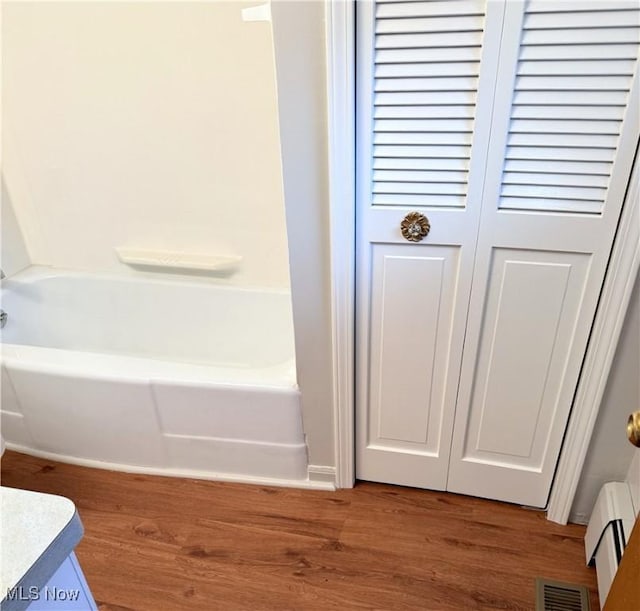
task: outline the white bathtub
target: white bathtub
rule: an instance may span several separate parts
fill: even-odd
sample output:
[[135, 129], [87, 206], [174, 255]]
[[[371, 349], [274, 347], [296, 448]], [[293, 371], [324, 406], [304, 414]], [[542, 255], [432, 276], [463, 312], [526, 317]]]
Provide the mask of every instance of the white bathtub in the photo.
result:
[[2, 282], [2, 306], [9, 318], [2, 332], [2, 433], [8, 448], [69, 462], [120, 470], [217, 479], [295, 483], [307, 479], [307, 455], [302, 427], [300, 398], [295, 379], [294, 350], [289, 293], [225, 287], [201, 281], [172, 278], [128, 277], [63, 271], [44, 267], [32, 267]]

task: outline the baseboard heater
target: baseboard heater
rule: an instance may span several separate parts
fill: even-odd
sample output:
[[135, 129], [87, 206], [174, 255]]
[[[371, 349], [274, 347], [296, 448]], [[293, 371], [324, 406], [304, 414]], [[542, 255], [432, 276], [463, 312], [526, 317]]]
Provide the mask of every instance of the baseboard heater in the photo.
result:
[[587, 564], [591, 565], [595, 564], [597, 576], [599, 600], [601, 608], [603, 607], [611, 585], [635, 522], [635, 512], [630, 489], [628, 483], [606, 483], [599, 493], [585, 536], [585, 547]]

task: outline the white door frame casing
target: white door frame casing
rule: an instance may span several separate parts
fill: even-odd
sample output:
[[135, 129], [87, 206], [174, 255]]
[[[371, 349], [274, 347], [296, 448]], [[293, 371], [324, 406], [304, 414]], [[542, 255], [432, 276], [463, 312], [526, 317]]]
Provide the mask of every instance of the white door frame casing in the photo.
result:
[[[354, 375], [355, 291], [355, 88], [355, 0], [326, 0], [327, 46], [327, 86], [330, 186], [330, 206], [333, 367], [334, 381], [333, 395], [335, 431], [336, 483], [338, 487], [351, 487], [355, 480], [354, 443], [355, 383]], [[640, 171], [637, 156], [618, 229], [602, 293], [550, 495], [547, 519], [561, 523], [567, 522], [589, 445], [590, 440], [636, 276], [640, 267], [640, 201], [638, 185]]]
[[330, 211], [332, 360], [333, 368], [333, 401], [336, 483], [337, 487], [353, 487], [355, 480], [354, 406], [355, 394], [354, 352], [355, 320], [355, 69], [355, 2], [351, 0], [325, 0], [326, 14], [329, 191]]
[[636, 155], [629, 183], [600, 298], [576, 393], [547, 507], [547, 519], [563, 524], [567, 523], [606, 386], [637, 275], [640, 269], [640, 154], [636, 148]]

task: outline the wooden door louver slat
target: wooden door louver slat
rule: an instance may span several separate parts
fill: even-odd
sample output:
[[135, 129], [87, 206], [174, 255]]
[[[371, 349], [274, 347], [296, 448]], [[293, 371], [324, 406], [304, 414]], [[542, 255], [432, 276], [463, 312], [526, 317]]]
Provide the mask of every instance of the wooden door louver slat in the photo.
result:
[[376, 64], [395, 63], [403, 64], [408, 63], [421, 63], [434, 62], [442, 64], [449, 62], [478, 62], [480, 59], [480, 49], [473, 47], [453, 47], [411, 48], [402, 48], [378, 49], [376, 56]]
[[376, 106], [374, 109], [374, 119], [388, 118], [405, 119], [425, 118], [430, 119], [442, 118], [451, 119], [465, 118], [473, 119], [474, 115], [474, 107], [465, 105], [457, 106], [410, 106]]
[[627, 59], [612, 59], [610, 60], [593, 60], [586, 62], [575, 60], [557, 60], [521, 61], [518, 70], [518, 75], [576, 76], [581, 75], [612, 76], [632, 76], [635, 66], [635, 61]]
[[540, 13], [567, 13], [571, 15], [578, 15], [582, 12], [602, 11], [607, 13], [630, 10], [631, 1], [627, 0], [618, 1], [612, 0], [590, 0], [587, 2], [576, 2], [576, 0], [531, 0], [528, 5], [527, 10], [527, 14]]
[[464, 195], [465, 189], [465, 185], [460, 183], [452, 182], [445, 183], [423, 182], [376, 182], [374, 189], [374, 194], [403, 194], [407, 193], [412, 194], [439, 195]]
[[436, 132], [432, 133], [428, 132], [374, 132], [374, 144], [405, 145], [420, 145], [437, 146], [444, 145], [454, 147], [461, 144], [464, 147], [471, 145], [471, 134], [468, 132]]
[[[413, 157], [383, 157], [379, 156], [374, 160], [373, 169], [420, 170], [424, 169], [425, 165], [423, 159], [419, 157], [411, 158]], [[430, 170], [435, 171], [444, 171], [451, 172], [462, 171], [466, 172], [469, 168], [469, 164], [468, 159], [445, 158], [437, 159], [431, 158], [428, 165]], [[434, 179], [437, 175], [432, 176]]]
[[554, 44], [562, 45], [579, 44], [590, 44], [588, 45], [635, 43], [637, 31], [635, 27], [615, 28], [602, 28], [597, 26], [569, 29], [564, 27], [557, 29], [553, 28], [530, 30], [525, 30], [522, 41], [523, 45], [540, 46], [548, 46]]
[[459, 48], [472, 47], [477, 44], [477, 32], [461, 32], [453, 31], [451, 32], [435, 32], [411, 34], [378, 34], [376, 37], [376, 47], [379, 49], [411, 49], [415, 48], [422, 49], [446, 49], [450, 47]]
[[[622, 10], [610, 10], [614, 3], [607, 2], [604, 6], [597, 7], [593, 2], [585, 3], [582, 7], [575, 2], [570, 12], [535, 12], [540, 3], [532, 2], [525, 18], [523, 28], [527, 30], [544, 28], [549, 29], [567, 29], [591, 27], [627, 27], [631, 24], [637, 23], [638, 19], [637, 12], [630, 8], [628, 2]], [[579, 12], [575, 9], [581, 9], [586, 12]]]
[[591, 121], [565, 119], [561, 120], [557, 119], [535, 119], [512, 119], [510, 132], [513, 134], [522, 134], [529, 133], [533, 134], [546, 133], [551, 134], [555, 133], [570, 134], [592, 134], [619, 135], [620, 122], [613, 120], [589, 120]]
[[[396, 63], [390, 64], [378, 63], [375, 67], [375, 78], [431, 77], [441, 77], [468, 76], [472, 77], [478, 74], [479, 66], [479, 61], [470, 61], [468, 62], [460, 61], [453, 63], [448, 62], [442, 63]], [[624, 70], [626, 66], [621, 66], [619, 70]]]
[[473, 121], [461, 119], [415, 119], [408, 121], [402, 118], [395, 119], [379, 119], [376, 123], [374, 133], [393, 132], [426, 132], [439, 133], [462, 132], [471, 133], [473, 129]]
[[478, 79], [474, 77], [457, 76], [456, 78], [446, 78], [429, 76], [425, 78], [376, 78], [375, 91], [408, 92], [435, 91], [441, 92], [462, 91], [477, 91]]
[[[508, 146], [506, 159], [525, 159], [531, 161], [538, 161], [546, 163], [546, 171], [558, 172], [558, 165], [566, 161], [576, 161], [613, 162], [614, 156], [614, 150], [602, 148], [582, 148], [531, 146]], [[547, 162], [556, 162], [552, 166]]]
[[[434, 183], [442, 174], [435, 171], [420, 171], [404, 170], [382, 169], [374, 169], [373, 176], [376, 182], [429, 183]], [[464, 171], [460, 171], [450, 170], [448, 176], [448, 183], [457, 183], [466, 184], [468, 173]]]
[[594, 120], [621, 121], [624, 115], [624, 107], [616, 106], [600, 106], [596, 105], [582, 106], [565, 106], [550, 104], [545, 106], [521, 104], [512, 107], [511, 114], [511, 119], [533, 119], [537, 120], [546, 119], [550, 119], [556, 121], [564, 121], [568, 119], [575, 120]]
[[542, 173], [529, 173], [522, 171], [517, 172], [505, 172], [503, 175], [503, 185], [515, 184], [526, 185], [532, 184], [543, 185], [568, 186], [577, 187], [593, 187], [606, 188], [608, 183], [608, 176], [593, 174], [573, 174], [551, 173], [546, 172]]
[[384, 0], [376, 2], [376, 20], [381, 20], [387, 18], [407, 18], [434, 17], [438, 16], [443, 17], [466, 15], [470, 16], [475, 15], [484, 15], [485, 6], [483, 0], [433, 0], [421, 1], [401, 0], [397, 2]]
[[479, 13], [476, 15], [469, 15], [458, 17], [450, 17], [444, 20], [441, 16], [435, 17], [408, 19], [379, 19], [376, 24], [376, 32], [380, 34], [407, 33], [421, 33], [426, 31], [435, 33], [440, 32], [449, 32], [453, 31], [462, 32], [472, 32], [482, 28], [483, 24], [483, 14]]
[[373, 172], [371, 188], [373, 205], [461, 207], [465, 205], [469, 161], [471, 154], [485, 12], [485, 2], [463, 0], [436, 0], [428, 2], [379, 3], [376, 5], [373, 78], [373, 166], [375, 170], [385, 169], [388, 173]]
[[580, 161], [571, 162], [566, 161], [559, 167], [554, 167], [551, 172], [546, 164], [541, 164], [534, 161], [527, 160], [507, 159], [504, 164], [504, 172], [503, 176], [511, 176], [512, 180], [516, 175], [522, 176], [523, 173], [533, 173], [542, 175], [559, 176], [565, 174], [577, 176], [581, 179], [585, 176], [599, 176], [604, 178], [608, 182], [611, 167], [610, 163], [600, 163]]
[[576, 13], [577, 4], [535, 1], [527, 3], [517, 68], [506, 153], [506, 160], [527, 160], [527, 166], [504, 169], [499, 205], [500, 209], [529, 210], [594, 214], [601, 213], [606, 198], [608, 182], [628, 101], [640, 40], [640, 10], [631, 10], [629, 4], [606, 3], [587, 2]]
[[615, 38], [610, 44], [580, 44], [566, 45], [562, 44], [550, 45], [529, 45], [521, 49], [520, 61], [535, 60], [579, 60], [583, 61], [602, 60], [627, 60], [635, 56], [637, 49], [637, 45], [633, 44], [624, 44], [617, 42]]

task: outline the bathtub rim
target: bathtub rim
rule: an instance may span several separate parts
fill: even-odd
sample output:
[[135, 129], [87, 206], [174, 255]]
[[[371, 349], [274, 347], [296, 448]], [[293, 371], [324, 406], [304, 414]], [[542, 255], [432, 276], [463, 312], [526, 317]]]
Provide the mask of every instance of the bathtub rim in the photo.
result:
[[[290, 354], [285, 360], [263, 366], [239, 365], [192, 360], [182, 360], [152, 355], [138, 355], [120, 352], [81, 350], [37, 344], [20, 343], [15, 341], [4, 341], [3, 333], [0, 329], [0, 361], [7, 359], [14, 360], [17, 352], [27, 353], [32, 349], [51, 351], [50, 355], [57, 361], [62, 357], [63, 353], [75, 353], [85, 355], [90, 362], [94, 355], [104, 355], [110, 358], [132, 359], [128, 362], [135, 372], [143, 369], [142, 362], [159, 363], [158, 368], [167, 369], [167, 363], [175, 364], [178, 372], [189, 382], [194, 378], [186, 370], [192, 367], [198, 380], [222, 381], [225, 377], [222, 372], [229, 372], [234, 384], [244, 383], [239, 374], [240, 371], [246, 372], [249, 383], [268, 386], [297, 386], [297, 372], [295, 352], [295, 336], [291, 337]], [[30, 286], [37, 285], [39, 281], [54, 279], [85, 279], [128, 284], [145, 284], [176, 288], [210, 289], [227, 294], [260, 295], [269, 295], [288, 298], [288, 308], [292, 308], [290, 290], [266, 287], [257, 287], [226, 285], [217, 283], [211, 279], [192, 278], [167, 274], [151, 274], [123, 275], [112, 272], [95, 272], [62, 268], [45, 265], [32, 265], [11, 276], [3, 279], [0, 285], [0, 305], [4, 304], [4, 293], [19, 292], [21, 286]], [[277, 382], [268, 379], [272, 373]], [[154, 376], [153, 372], [144, 375]]]
[[18, 344], [0, 343], [0, 365], [21, 370], [36, 371], [56, 376], [67, 377], [82, 375], [105, 380], [134, 381], [169, 381], [179, 384], [226, 387], [258, 388], [264, 390], [299, 392], [296, 376], [294, 358], [271, 367], [258, 368], [230, 367], [194, 364], [177, 361], [132, 356], [116, 353], [102, 353]]

